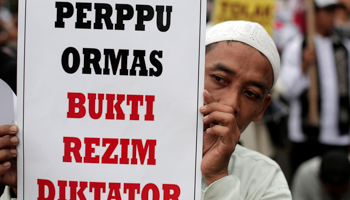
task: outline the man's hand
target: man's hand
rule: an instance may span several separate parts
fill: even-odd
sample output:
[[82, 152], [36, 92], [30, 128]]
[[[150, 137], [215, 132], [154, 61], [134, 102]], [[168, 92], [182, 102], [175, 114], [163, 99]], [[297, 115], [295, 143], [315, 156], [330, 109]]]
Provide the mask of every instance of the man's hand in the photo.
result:
[[18, 131], [18, 127], [15, 125], [3, 125], [1, 126], [0, 127], [0, 184], [7, 185], [11, 187], [16, 188], [17, 186], [17, 160], [16, 162], [17, 152], [16, 147], [19, 143], [19, 138], [15, 135]]
[[203, 122], [204, 122], [203, 145], [203, 157], [201, 165], [201, 170], [206, 182], [208, 186], [212, 183], [228, 175], [228, 165], [231, 155], [235, 149], [240, 137], [240, 132], [238, 127], [236, 121], [233, 108], [229, 106], [221, 104], [215, 101], [215, 99], [205, 89], [204, 93], [204, 97], [205, 105], [200, 108], [200, 112], [204, 115]]
[[305, 48], [302, 53], [302, 59], [303, 57], [302, 64], [302, 72], [305, 73], [306, 73], [309, 67], [310, 66], [316, 64], [316, 57], [315, 50], [310, 48]]

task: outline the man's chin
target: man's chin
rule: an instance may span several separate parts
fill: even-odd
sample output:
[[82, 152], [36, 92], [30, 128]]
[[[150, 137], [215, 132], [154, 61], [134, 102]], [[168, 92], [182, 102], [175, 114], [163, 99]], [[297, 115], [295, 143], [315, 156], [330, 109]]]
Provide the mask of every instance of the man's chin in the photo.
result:
[[239, 124], [238, 127], [240, 131], [241, 134], [243, 134], [243, 133], [249, 125], [251, 123], [249, 123], [242, 128], [240, 128]]

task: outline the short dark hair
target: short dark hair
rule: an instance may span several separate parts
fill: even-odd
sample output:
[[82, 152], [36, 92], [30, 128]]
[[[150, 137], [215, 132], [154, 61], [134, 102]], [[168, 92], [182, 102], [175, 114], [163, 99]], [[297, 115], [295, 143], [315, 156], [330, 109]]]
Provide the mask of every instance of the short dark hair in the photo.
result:
[[322, 160], [320, 168], [320, 178], [322, 182], [335, 186], [343, 185], [349, 182], [350, 178], [350, 162], [347, 153], [337, 150], [333, 150], [328, 152], [322, 157]]

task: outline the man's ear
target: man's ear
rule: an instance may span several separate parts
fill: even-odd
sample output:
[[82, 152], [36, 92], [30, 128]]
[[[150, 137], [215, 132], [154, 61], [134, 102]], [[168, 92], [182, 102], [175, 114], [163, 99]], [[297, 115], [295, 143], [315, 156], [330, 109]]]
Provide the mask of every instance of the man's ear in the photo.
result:
[[254, 122], [259, 121], [262, 117], [266, 109], [270, 103], [271, 101], [271, 94], [268, 94], [265, 99], [261, 108], [260, 109], [259, 113], [258, 114], [252, 121]]

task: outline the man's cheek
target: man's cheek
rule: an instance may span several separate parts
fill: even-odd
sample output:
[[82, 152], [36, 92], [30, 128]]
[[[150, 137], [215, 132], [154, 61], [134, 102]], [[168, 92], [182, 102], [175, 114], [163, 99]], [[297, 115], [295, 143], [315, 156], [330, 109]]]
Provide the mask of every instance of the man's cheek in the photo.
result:
[[210, 92], [209, 90], [212, 88], [210, 83], [209, 78], [205, 78], [204, 85], [204, 89], [208, 90]]

